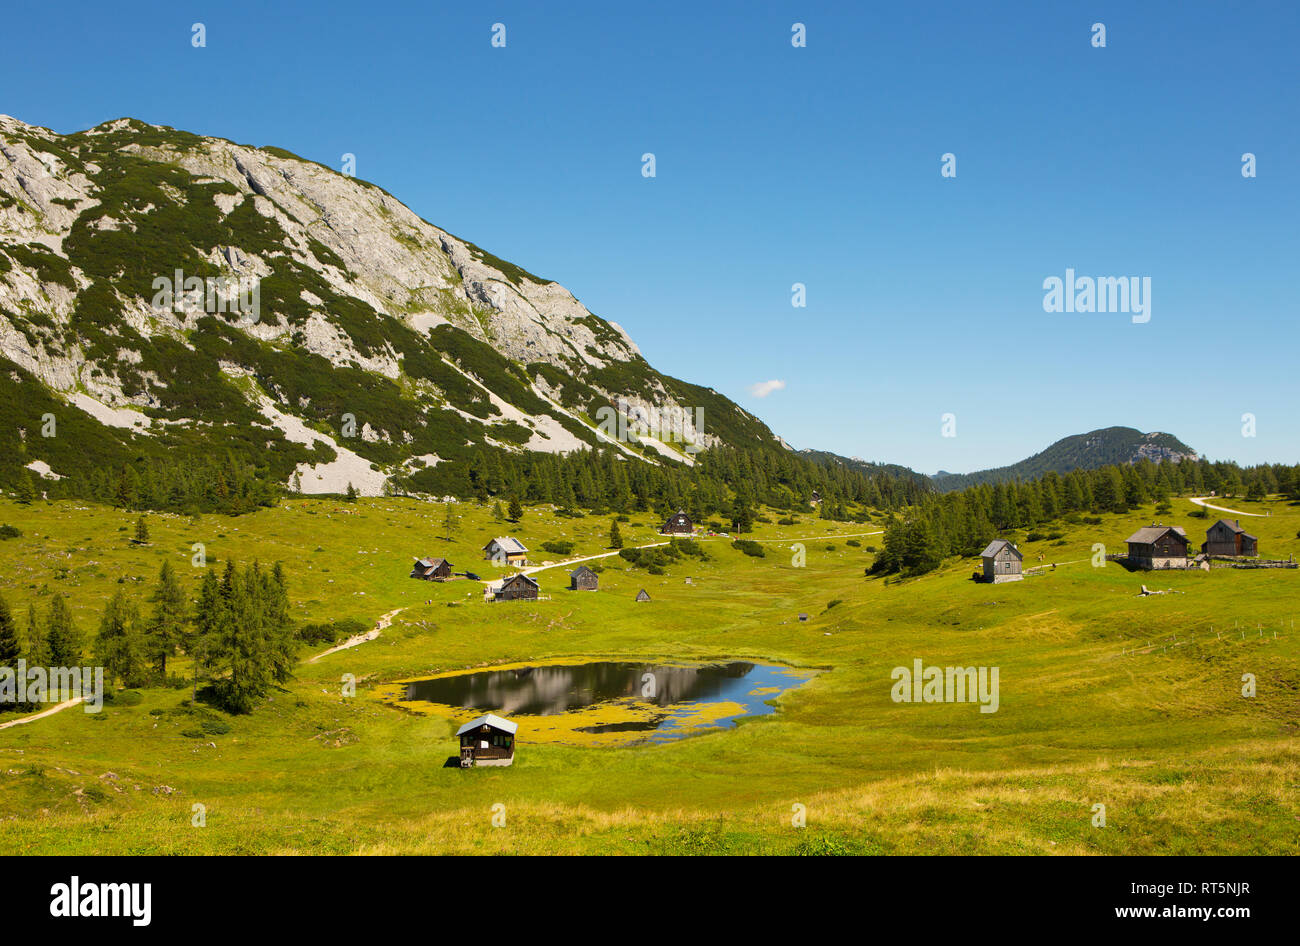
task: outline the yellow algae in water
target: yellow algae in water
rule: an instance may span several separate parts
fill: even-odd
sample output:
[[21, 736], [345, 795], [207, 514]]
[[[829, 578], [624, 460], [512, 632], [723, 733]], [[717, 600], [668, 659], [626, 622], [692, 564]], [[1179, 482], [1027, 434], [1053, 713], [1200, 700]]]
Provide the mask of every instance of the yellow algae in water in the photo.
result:
[[[584, 706], [574, 706], [550, 713], [510, 712], [509, 717], [519, 725], [518, 744], [551, 744], [581, 747], [616, 747], [648, 742], [660, 742], [699, 733], [755, 711], [750, 698], [777, 697], [788, 688], [770, 685], [770, 679], [759, 682], [741, 698], [729, 694], [689, 695], [683, 691], [679, 702], [660, 704], [635, 693], [640, 684], [635, 677], [628, 687], [615, 695], [607, 694]], [[454, 727], [481, 715], [484, 710], [464, 707], [458, 701], [442, 703], [429, 698], [407, 699], [413, 683], [517, 669], [534, 669], [550, 665], [577, 666], [599, 662], [569, 657], [455, 671], [378, 686], [373, 693], [383, 702], [420, 715], [444, 717]], [[679, 666], [712, 669], [718, 665], [697, 665], [689, 662], [645, 661], [647, 667]], [[788, 674], [802, 682], [814, 673], [790, 670]], [[633, 665], [641, 661], [621, 661]]]

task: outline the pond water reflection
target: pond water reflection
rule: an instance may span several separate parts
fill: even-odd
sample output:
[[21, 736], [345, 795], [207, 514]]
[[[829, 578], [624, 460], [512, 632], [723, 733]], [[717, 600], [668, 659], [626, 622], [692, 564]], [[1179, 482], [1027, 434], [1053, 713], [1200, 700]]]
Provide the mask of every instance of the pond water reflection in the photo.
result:
[[[405, 702], [422, 702], [512, 717], [525, 716], [548, 717], [602, 708], [612, 711], [575, 720], [571, 732], [597, 735], [616, 733], [640, 734], [637, 742], [661, 742], [698, 732], [702, 721], [711, 726], [733, 726], [739, 718], [767, 715], [776, 711], [769, 702], [809, 679], [813, 672], [741, 661], [701, 665], [689, 665], [620, 661], [531, 666], [473, 672], [407, 682], [401, 699]], [[521, 738], [526, 738], [527, 724], [521, 727]]]

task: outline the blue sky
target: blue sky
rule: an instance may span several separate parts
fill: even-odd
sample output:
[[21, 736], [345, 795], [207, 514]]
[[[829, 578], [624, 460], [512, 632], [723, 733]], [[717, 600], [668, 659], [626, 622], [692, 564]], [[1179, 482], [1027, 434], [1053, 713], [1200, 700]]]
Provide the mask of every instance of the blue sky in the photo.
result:
[[[965, 471], [1013, 462], [1066, 435], [1113, 424], [1173, 432], [1213, 459], [1300, 462], [1297, 362], [1300, 351], [1300, 5], [1293, 2], [1059, 2], [1011, 3], [414, 3], [11, 3], [0, 73], [0, 112], [67, 133], [124, 115], [253, 144], [279, 146], [337, 168], [344, 153], [356, 154], [358, 176], [382, 185], [430, 221], [573, 291], [593, 312], [624, 326], [656, 368], [728, 394], [793, 443], [933, 470]], [[1125, 313], [1044, 313], [1042, 281], [1071, 267], [1081, 275], [1151, 277], [1151, 321], [1135, 325]], [[757, 399], [750, 386], [776, 378], [786, 387]], [[957, 178], [940, 177], [941, 154], [956, 154]], [[1258, 177], [1242, 178], [1242, 153], [1256, 154]], [[807, 285], [807, 308], [791, 307], [793, 283]], [[657, 177], [641, 176], [642, 153], [656, 154]], [[190, 45], [194, 22], [206, 24], [207, 48]], [[794, 22], [806, 24], [807, 48], [790, 45]], [[1106, 48], [1091, 46], [1092, 23], [1106, 24]], [[941, 437], [942, 414], [956, 414], [956, 437]], [[1256, 415], [1256, 437], [1242, 437], [1242, 414]], [[506, 24], [506, 48], [490, 45], [496, 22]]]

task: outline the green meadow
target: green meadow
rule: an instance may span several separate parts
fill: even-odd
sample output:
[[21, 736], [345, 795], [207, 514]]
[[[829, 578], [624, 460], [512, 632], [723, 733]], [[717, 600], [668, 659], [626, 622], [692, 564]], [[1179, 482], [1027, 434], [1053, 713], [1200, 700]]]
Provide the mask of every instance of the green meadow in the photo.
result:
[[[163, 560], [171, 559], [191, 593], [199, 587], [193, 545], [203, 544], [209, 568], [233, 561], [284, 562], [296, 620], [312, 623], [350, 618], [368, 625], [402, 608], [378, 639], [308, 662], [326, 646], [304, 647], [293, 678], [247, 716], [219, 716], [228, 732], [196, 732], [189, 687], [118, 691], [98, 715], [75, 708], [0, 731], [0, 854], [110, 853], [517, 853], [1300, 854], [1300, 569], [1131, 573], [1115, 563], [1094, 567], [1094, 542], [1120, 552], [1127, 534], [1156, 518], [1150, 508], [1088, 524], [1060, 522], [1039, 531], [1062, 537], [1020, 543], [1027, 567], [1050, 566], [1020, 582], [991, 586], [969, 581], [979, 560], [952, 561], [936, 573], [904, 581], [864, 577], [883, 526], [828, 522], [806, 514], [795, 525], [757, 524], [766, 557], [745, 556], [725, 538], [700, 538], [708, 559], [685, 558], [655, 576], [616, 557], [603, 559], [598, 593], [569, 592], [564, 567], [535, 573], [547, 601], [487, 604], [478, 582], [425, 583], [407, 578], [413, 557], [441, 556], [486, 578], [503, 574], [478, 551], [494, 534], [520, 536], [537, 562], [562, 558], [540, 550], [543, 541], [570, 540], [574, 558], [607, 552], [610, 517], [559, 518], [550, 507], [527, 507], [519, 524], [493, 522], [487, 507], [458, 503], [454, 538], [443, 539], [443, 506], [409, 499], [293, 499], [242, 517], [149, 515], [150, 544], [132, 545], [136, 514], [72, 501], [0, 504], [0, 519], [24, 534], [0, 542], [0, 589], [22, 628], [31, 601], [44, 613], [52, 594], [66, 594], [88, 644], [107, 598], [122, 586], [145, 602]], [[444, 768], [457, 749], [452, 720], [397, 708], [380, 697], [393, 681], [471, 668], [577, 657], [641, 660], [751, 659], [822, 671], [779, 699], [775, 713], [660, 745], [610, 748], [531, 741], [523, 716], [512, 768]], [[891, 671], [919, 659], [926, 665], [999, 667], [999, 709], [985, 715], [976, 703], [895, 703]], [[1300, 554], [1300, 506], [1233, 499], [1220, 504], [1269, 516], [1241, 520], [1268, 559]], [[619, 525], [627, 547], [657, 542], [658, 518], [646, 511]], [[1198, 546], [1209, 523], [1181, 498], [1163, 521], [1183, 525]], [[1245, 674], [1256, 679], [1256, 696], [1242, 696]], [[356, 696], [343, 696], [345, 674], [357, 679]]]

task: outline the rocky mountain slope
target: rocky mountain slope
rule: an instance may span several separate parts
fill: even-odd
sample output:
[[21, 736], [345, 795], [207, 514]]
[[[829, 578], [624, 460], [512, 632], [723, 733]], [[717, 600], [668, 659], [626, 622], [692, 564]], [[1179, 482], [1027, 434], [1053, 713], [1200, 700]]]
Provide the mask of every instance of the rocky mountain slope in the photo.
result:
[[949, 491], [980, 484], [1034, 479], [1050, 471], [1062, 474], [1075, 469], [1092, 469], [1111, 464], [1133, 463], [1146, 458], [1157, 463], [1163, 460], [1197, 459], [1195, 451], [1173, 435], [1159, 432], [1145, 433], [1131, 427], [1110, 427], [1061, 439], [1043, 451], [1013, 465], [966, 474], [938, 473], [930, 478], [940, 490]]
[[123, 118], [67, 137], [0, 115], [0, 482], [24, 467], [50, 479], [145, 457], [233, 456], [304, 492], [340, 492], [348, 484], [374, 495], [393, 482], [433, 492], [449, 466], [464, 470], [486, 451], [563, 453], [610, 442], [608, 408], [622, 403], [672, 430], [611, 445], [631, 462], [690, 465], [695, 449], [720, 445], [781, 448], [766, 426], [720, 394], [655, 372], [623, 329], [590, 313], [569, 291], [427, 223], [384, 190], [275, 148], [256, 148]]

